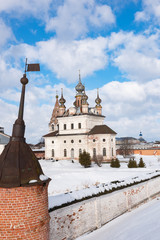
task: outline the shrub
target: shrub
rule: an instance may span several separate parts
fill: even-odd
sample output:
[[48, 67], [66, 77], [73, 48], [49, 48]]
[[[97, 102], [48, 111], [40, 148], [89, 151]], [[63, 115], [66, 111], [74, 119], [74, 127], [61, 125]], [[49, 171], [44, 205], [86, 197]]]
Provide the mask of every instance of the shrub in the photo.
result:
[[79, 163], [86, 168], [91, 166], [91, 159], [90, 154], [85, 151], [82, 152], [84, 153], [80, 153], [79, 158]]
[[120, 166], [120, 160], [119, 162], [118, 158], [114, 159], [112, 159], [111, 162], [110, 167], [117, 168], [121, 167]]
[[142, 168], [145, 167], [145, 164], [142, 158], [140, 158], [140, 160], [138, 164], [138, 167]]
[[132, 159], [130, 159], [128, 164], [128, 168], [137, 168], [138, 167], [137, 164], [136, 160]]
[[94, 161], [100, 168], [102, 166], [103, 158], [103, 156], [101, 155], [94, 155], [92, 159], [92, 161]]

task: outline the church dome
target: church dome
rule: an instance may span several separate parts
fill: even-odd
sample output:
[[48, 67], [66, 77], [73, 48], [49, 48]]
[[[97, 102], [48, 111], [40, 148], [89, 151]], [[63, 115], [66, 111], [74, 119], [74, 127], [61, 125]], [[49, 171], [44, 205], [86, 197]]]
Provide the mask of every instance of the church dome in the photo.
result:
[[63, 89], [61, 89], [61, 98], [59, 100], [60, 105], [61, 103], [61, 107], [66, 107], [64, 105], [66, 101], [63, 96]]
[[101, 106], [100, 105], [102, 101], [99, 97], [99, 89], [97, 89], [97, 99], [96, 97], [95, 101], [97, 105], [97, 106]]
[[78, 93], [78, 95], [82, 95], [82, 91], [83, 92], [85, 88], [81, 81], [81, 77], [79, 72], [79, 81], [75, 88]]

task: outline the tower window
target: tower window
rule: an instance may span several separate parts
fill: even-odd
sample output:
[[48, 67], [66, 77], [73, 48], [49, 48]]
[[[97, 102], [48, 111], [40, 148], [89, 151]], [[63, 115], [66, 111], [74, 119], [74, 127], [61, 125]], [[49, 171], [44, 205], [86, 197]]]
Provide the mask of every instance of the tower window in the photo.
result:
[[82, 152], [82, 149], [79, 149], [79, 156]]
[[81, 123], [78, 123], [78, 128], [81, 129]]
[[103, 148], [103, 156], [106, 156], [106, 148]]
[[71, 129], [74, 129], [74, 124], [72, 122], [71, 127]]
[[64, 140], [64, 143], [66, 143], [66, 140]]
[[67, 157], [67, 149], [64, 149], [64, 157]]
[[107, 141], [105, 140], [107, 139], [103, 139], [103, 142]]
[[79, 143], [81, 143], [81, 140], [79, 140]]
[[93, 143], [94, 142], [97, 140], [93, 139]]
[[54, 157], [55, 153], [53, 148], [52, 151], [52, 157]]
[[74, 143], [74, 140], [71, 140], [71, 143]]
[[54, 144], [54, 141], [52, 141], [52, 144]]
[[96, 148], [93, 148], [93, 156], [96, 156]]
[[65, 123], [64, 125], [64, 129], [65, 131], [67, 127]]
[[58, 132], [59, 130], [59, 124], [57, 124]]
[[52, 129], [54, 132], [54, 125], [52, 125]]

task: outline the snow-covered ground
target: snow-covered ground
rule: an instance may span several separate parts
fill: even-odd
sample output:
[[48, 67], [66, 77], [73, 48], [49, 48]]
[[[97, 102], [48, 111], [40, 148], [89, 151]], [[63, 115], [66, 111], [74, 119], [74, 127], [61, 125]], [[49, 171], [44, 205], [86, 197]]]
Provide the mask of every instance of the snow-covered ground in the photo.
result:
[[150, 202], [141, 206], [140, 207], [117, 218], [105, 225], [101, 228], [91, 233], [80, 237], [76, 239], [79, 240], [132, 240], [159, 240], [160, 238], [160, 200], [158, 197], [157, 199], [153, 200]]
[[145, 156], [135, 155], [138, 162], [141, 156], [146, 164], [146, 168], [136, 168], [130, 169], [127, 167], [127, 163], [128, 159], [124, 159], [124, 158], [120, 156], [118, 157], [121, 162], [121, 167], [117, 169], [115, 168], [111, 168], [109, 164], [103, 164], [101, 168], [94, 164], [93, 163], [91, 168], [85, 168], [80, 165], [76, 160], [74, 164], [68, 160], [62, 160], [57, 162], [53, 162], [49, 160], [40, 160], [40, 163], [44, 172], [44, 174], [51, 178], [52, 180], [49, 185], [49, 196], [51, 196], [63, 193], [82, 189], [87, 188], [91, 186], [95, 186], [101, 183], [108, 183], [115, 180], [120, 180], [125, 179], [129, 177], [134, 177], [144, 175], [142, 174], [151, 172], [156, 169], [160, 169], [160, 156]]

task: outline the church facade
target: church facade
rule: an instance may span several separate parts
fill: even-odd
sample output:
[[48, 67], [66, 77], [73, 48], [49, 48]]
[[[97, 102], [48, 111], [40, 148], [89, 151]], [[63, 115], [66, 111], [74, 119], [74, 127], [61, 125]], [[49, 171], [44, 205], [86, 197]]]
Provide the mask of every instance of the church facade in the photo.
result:
[[45, 142], [45, 158], [48, 159], [62, 160], [65, 159], [72, 159], [79, 160], [79, 154], [84, 151], [89, 152], [91, 157], [99, 155], [103, 156], [103, 161], [108, 161], [116, 157], [115, 138], [117, 132], [114, 131], [106, 125], [104, 123], [105, 116], [102, 115], [102, 111], [101, 100], [97, 89], [97, 96], [95, 100], [96, 106], [94, 107], [89, 107], [88, 101], [88, 96], [86, 95], [85, 88], [81, 81], [80, 74], [79, 77], [79, 81], [76, 87], [75, 86], [76, 92], [74, 106], [66, 110], [65, 104], [65, 100], [63, 96], [63, 92], [61, 88], [61, 96], [60, 100], [56, 94], [56, 102], [52, 114], [49, 125], [49, 133], [44, 136]]

